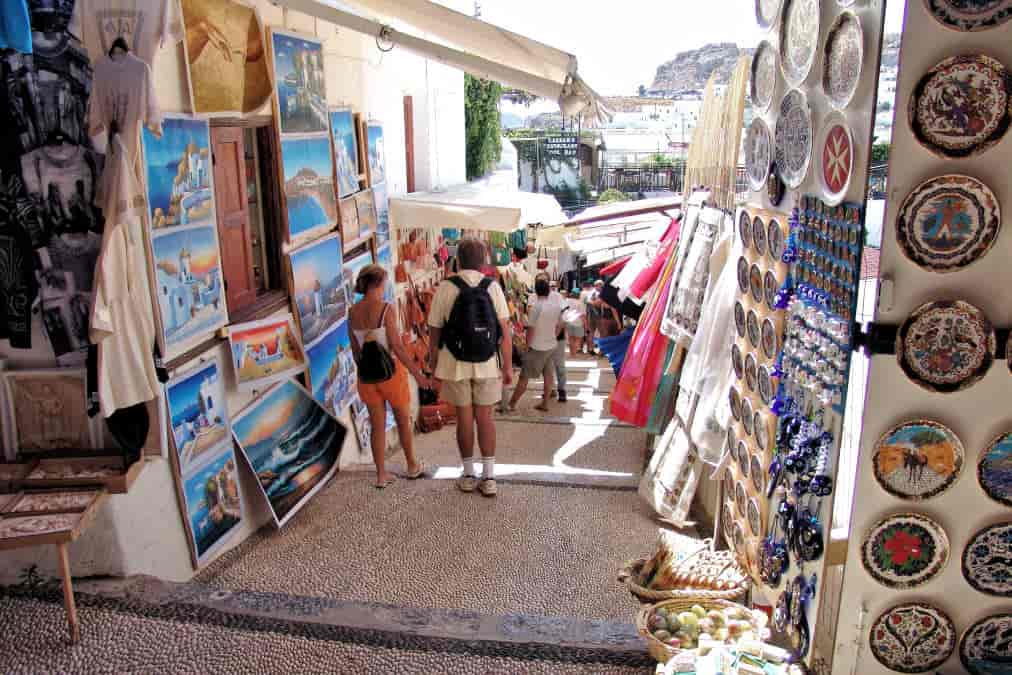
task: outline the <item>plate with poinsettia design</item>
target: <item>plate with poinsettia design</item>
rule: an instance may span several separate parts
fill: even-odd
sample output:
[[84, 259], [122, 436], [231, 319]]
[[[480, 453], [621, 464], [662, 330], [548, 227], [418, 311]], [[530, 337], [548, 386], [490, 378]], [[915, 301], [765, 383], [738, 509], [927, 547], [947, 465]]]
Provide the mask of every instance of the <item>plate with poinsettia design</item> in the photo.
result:
[[872, 625], [869, 635], [869, 643], [872, 653], [878, 661], [891, 670], [903, 673], [921, 673], [935, 670], [948, 660], [955, 648], [956, 632], [954, 624], [946, 614], [932, 605], [921, 603], [905, 603], [893, 607], [882, 613]]
[[887, 517], [876, 524], [867, 534], [862, 543], [861, 558], [866, 571], [879, 583], [889, 588], [902, 589], [917, 587], [926, 583], [937, 575], [947, 563], [950, 551], [949, 540], [944, 530], [938, 523], [924, 515], [915, 513], [901, 513]]

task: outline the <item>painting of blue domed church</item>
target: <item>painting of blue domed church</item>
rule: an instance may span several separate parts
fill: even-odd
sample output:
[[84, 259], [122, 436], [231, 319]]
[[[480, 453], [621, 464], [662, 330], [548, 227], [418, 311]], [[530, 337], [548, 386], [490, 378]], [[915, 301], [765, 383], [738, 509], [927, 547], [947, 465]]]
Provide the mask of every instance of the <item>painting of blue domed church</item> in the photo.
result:
[[198, 367], [172, 379], [166, 384], [166, 395], [174, 445], [178, 456], [181, 473], [186, 473], [189, 467], [206, 455], [217, 446], [228, 439], [230, 430], [221, 369], [217, 358], [213, 358]]
[[152, 249], [155, 272], [155, 288], [160, 314], [165, 356], [169, 358], [182, 352], [196, 340], [227, 324], [227, 315], [223, 288], [216, 225], [173, 228], [159, 233], [153, 233]]
[[163, 132], [160, 138], [145, 127], [142, 133], [146, 182], [151, 228], [158, 229], [185, 225], [216, 224], [209, 128], [208, 121], [184, 116], [167, 115], [163, 122]]

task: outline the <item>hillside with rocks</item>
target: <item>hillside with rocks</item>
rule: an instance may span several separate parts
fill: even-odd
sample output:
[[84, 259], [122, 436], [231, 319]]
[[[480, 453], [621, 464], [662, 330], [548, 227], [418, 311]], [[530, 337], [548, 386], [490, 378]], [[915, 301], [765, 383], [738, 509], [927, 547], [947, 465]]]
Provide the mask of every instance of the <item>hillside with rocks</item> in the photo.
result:
[[724, 84], [728, 82], [739, 57], [744, 54], [751, 57], [755, 50], [750, 48], [741, 49], [734, 43], [708, 44], [702, 48], [679, 53], [673, 59], [658, 66], [653, 82], [649, 89], [650, 94], [669, 96], [691, 90], [703, 90], [710, 76], [716, 71], [718, 84]]

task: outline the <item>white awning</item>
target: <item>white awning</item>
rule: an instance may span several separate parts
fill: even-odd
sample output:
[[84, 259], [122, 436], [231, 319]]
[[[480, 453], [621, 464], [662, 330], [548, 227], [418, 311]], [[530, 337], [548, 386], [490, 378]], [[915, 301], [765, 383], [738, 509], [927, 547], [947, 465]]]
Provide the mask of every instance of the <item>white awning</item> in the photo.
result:
[[392, 227], [406, 229], [419, 227], [432, 228], [452, 228], [504, 232], [511, 232], [531, 224], [555, 224], [565, 221], [565, 216], [557, 200], [552, 195], [513, 191], [477, 186], [469, 184], [438, 192], [421, 192], [390, 197], [390, 222]]

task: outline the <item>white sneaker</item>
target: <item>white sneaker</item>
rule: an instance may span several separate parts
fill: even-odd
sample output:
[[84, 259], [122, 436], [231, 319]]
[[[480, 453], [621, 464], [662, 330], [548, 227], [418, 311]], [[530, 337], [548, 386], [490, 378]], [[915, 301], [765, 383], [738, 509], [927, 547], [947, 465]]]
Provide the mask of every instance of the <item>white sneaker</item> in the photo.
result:
[[457, 480], [457, 486], [462, 492], [469, 493], [473, 492], [478, 486], [479, 482], [477, 477], [464, 475]]
[[482, 495], [486, 497], [495, 497], [497, 494], [497, 487], [495, 479], [482, 479], [478, 487]]

